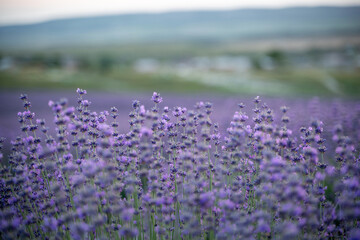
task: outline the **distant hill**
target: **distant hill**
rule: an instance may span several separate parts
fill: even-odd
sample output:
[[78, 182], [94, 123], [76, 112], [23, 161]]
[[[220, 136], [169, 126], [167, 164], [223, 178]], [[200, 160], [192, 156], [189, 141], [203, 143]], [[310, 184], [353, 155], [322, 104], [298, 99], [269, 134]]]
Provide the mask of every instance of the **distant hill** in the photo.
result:
[[360, 34], [360, 6], [352, 7], [301, 7], [278, 9], [245, 9], [226, 11], [204, 11], [174, 12], [154, 14], [128, 14], [55, 20], [36, 24], [9, 26], [0, 27], [0, 49], [42, 49], [55, 47], [78, 46], [103, 46], [109, 44], [145, 43], [152, 42], [158, 43], [165, 42], [216, 42], [276, 38], [293, 38], [315, 36], [347, 36]]

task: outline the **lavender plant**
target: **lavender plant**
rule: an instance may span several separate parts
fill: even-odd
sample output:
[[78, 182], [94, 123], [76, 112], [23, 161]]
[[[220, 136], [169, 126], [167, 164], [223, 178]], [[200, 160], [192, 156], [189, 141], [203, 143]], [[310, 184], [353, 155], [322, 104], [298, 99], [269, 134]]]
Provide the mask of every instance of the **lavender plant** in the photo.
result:
[[274, 112], [258, 97], [254, 99], [253, 116], [247, 116], [244, 112], [245, 105], [240, 103], [226, 132], [221, 132], [218, 124], [211, 122], [212, 103], [198, 102], [192, 111], [182, 107], [171, 109], [162, 105], [163, 98], [155, 92], [151, 99], [155, 105], [149, 110], [136, 100], [132, 103], [133, 109], [129, 115], [130, 130], [126, 133], [118, 132], [118, 111], [115, 107], [99, 113], [90, 111], [91, 103], [85, 99], [87, 91], [78, 89], [78, 107], [70, 107], [66, 99], [48, 102], [54, 114], [55, 134], [49, 130], [44, 120], [36, 119], [27, 96], [21, 95], [25, 110], [17, 114], [23, 135], [12, 141], [12, 152], [4, 158], [1, 166], [0, 237], [6, 239], [133, 239], [141, 240], [240, 239], [360, 239], [360, 170], [358, 144], [345, 135], [341, 125], [335, 127], [332, 140], [337, 147], [327, 149], [327, 143], [323, 137], [323, 123], [317, 120], [300, 129], [289, 129], [288, 107], [281, 107], [281, 122], [274, 122]]

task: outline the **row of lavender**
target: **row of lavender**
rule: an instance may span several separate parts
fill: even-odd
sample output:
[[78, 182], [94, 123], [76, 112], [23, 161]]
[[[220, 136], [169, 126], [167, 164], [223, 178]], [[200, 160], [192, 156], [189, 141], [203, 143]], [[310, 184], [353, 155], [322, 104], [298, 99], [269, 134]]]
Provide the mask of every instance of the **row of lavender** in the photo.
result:
[[273, 111], [257, 97], [254, 102], [253, 116], [246, 116], [243, 103], [234, 115], [227, 132], [223, 133], [217, 124], [211, 123], [212, 104], [197, 102], [193, 111], [180, 107], [172, 109], [158, 107], [163, 99], [155, 92], [152, 98], [155, 106], [148, 110], [137, 101], [133, 101], [133, 110], [129, 115], [130, 131], [125, 134], [118, 132], [117, 109], [96, 113], [89, 110], [90, 102], [84, 98], [86, 91], [78, 89], [78, 108], [66, 106], [68, 101], [48, 102], [55, 115], [56, 136], [52, 136], [43, 120], [36, 119], [26, 95], [22, 95], [25, 111], [18, 114], [23, 135], [12, 142], [13, 149], [8, 158], [9, 163], [1, 166], [0, 235], [2, 239], [24, 238], [37, 239], [259, 239], [360, 239], [360, 168], [358, 151], [359, 143], [346, 136], [340, 124], [334, 128], [332, 139], [325, 143], [322, 121], [313, 121], [310, 126], [299, 129], [290, 129], [287, 107], [281, 107], [281, 121], [275, 124]]

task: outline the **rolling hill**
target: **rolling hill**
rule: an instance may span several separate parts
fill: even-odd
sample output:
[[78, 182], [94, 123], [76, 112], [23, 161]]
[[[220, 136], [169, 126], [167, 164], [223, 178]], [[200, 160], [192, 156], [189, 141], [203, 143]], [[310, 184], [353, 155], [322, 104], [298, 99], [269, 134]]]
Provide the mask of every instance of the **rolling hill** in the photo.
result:
[[144, 43], [187, 42], [198, 43], [231, 42], [242, 40], [328, 36], [347, 36], [360, 35], [360, 5], [351, 7], [300, 7], [277, 9], [246, 9], [223, 11], [201, 11], [175, 12], [151, 14], [128, 14], [54, 20], [37, 24], [6, 26], [0, 27], [0, 50], [43, 49], [58, 47], [81, 46], [98, 46]]

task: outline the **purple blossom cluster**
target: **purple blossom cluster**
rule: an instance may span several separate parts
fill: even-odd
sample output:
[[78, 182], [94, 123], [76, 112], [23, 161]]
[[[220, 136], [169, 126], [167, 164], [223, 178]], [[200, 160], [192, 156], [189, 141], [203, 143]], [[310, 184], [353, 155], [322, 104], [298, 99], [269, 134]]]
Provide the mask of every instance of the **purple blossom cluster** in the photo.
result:
[[[359, 143], [345, 135], [341, 125], [335, 127], [332, 138], [325, 142], [323, 122], [316, 120], [299, 129], [289, 129], [288, 107], [280, 108], [280, 122], [275, 121], [274, 113], [259, 97], [255, 97], [252, 117], [244, 112], [245, 105], [240, 103], [226, 132], [210, 119], [214, 107], [208, 102], [198, 102], [192, 110], [181, 107], [159, 107], [163, 100], [159, 93], [154, 93], [151, 99], [155, 105], [148, 110], [138, 101], [133, 101], [129, 119], [130, 130], [124, 134], [119, 131], [118, 110], [114, 107], [107, 111], [93, 113], [90, 109], [91, 102], [85, 99], [87, 91], [78, 89], [78, 107], [70, 107], [66, 99], [48, 102], [54, 114], [55, 134], [50, 132], [44, 120], [36, 119], [27, 96], [21, 95], [25, 111], [17, 113], [22, 135], [12, 141], [12, 152], [7, 156], [2, 156], [0, 191], [0, 239], [160, 239], [183, 240], [198, 239], [360, 239], [360, 174]], [[328, 148], [328, 142], [332, 142], [335, 147]]]

